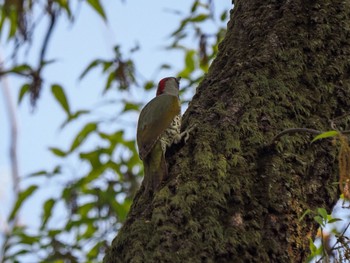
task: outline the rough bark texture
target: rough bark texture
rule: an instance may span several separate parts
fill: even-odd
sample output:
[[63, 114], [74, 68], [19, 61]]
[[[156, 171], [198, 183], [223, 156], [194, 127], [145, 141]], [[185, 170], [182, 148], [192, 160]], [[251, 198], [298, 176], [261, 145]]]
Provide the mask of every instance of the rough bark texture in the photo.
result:
[[[270, 145], [274, 136], [285, 129], [295, 127], [304, 127], [325, 131], [330, 129], [329, 120], [342, 115], [350, 109], [350, 32], [349, 1], [337, 0], [279, 0], [272, 1], [244, 0], [236, 1], [225, 40], [220, 44], [219, 53], [193, 99], [185, 116], [184, 127], [198, 122], [199, 129], [192, 134], [187, 144], [171, 149], [173, 154], [168, 157], [170, 179], [152, 196], [146, 196], [141, 189], [135, 199], [127, 221], [113, 242], [110, 250], [105, 258], [105, 263], [120, 262], [303, 262], [308, 255], [308, 239], [314, 236], [317, 226], [311, 217], [298, 220], [306, 210], [324, 207], [330, 212], [339, 194], [336, 184], [338, 174], [337, 167], [336, 148], [327, 139], [310, 145], [311, 136], [307, 134], [292, 134], [281, 137], [275, 144]], [[343, 119], [338, 128], [349, 128], [349, 119]]]

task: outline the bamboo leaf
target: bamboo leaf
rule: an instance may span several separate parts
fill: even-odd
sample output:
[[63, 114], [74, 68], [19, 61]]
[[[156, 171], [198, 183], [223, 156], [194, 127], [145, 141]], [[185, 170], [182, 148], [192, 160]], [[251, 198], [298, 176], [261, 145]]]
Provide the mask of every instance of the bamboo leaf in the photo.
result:
[[88, 123], [77, 135], [72, 144], [69, 152], [71, 152], [73, 151], [86, 139], [88, 135], [97, 129], [97, 124], [95, 123]]
[[106, 15], [102, 6], [99, 0], [87, 0], [87, 2], [101, 17], [106, 21], [107, 19]]
[[320, 134], [314, 137], [314, 139], [310, 142], [312, 143], [318, 140], [326, 138], [334, 137], [340, 134], [338, 133], [340, 132], [333, 130], [332, 131], [328, 131]]
[[46, 225], [48, 220], [51, 216], [52, 212], [52, 210], [56, 202], [56, 200], [51, 198], [52, 199], [49, 199], [45, 202], [43, 208], [44, 206], [44, 212], [42, 218], [42, 222], [41, 227], [42, 231]]
[[66, 115], [70, 115], [70, 108], [68, 103], [67, 98], [62, 87], [60, 85], [54, 84], [51, 88], [52, 93], [65, 112], [68, 114]]
[[14, 207], [9, 217], [9, 221], [13, 220], [16, 216], [18, 212], [18, 211], [22, 205], [24, 201], [28, 199], [28, 197], [29, 197], [37, 190], [38, 186], [34, 185], [32, 185], [25, 190], [19, 193], [18, 198]]
[[18, 103], [19, 105], [22, 101], [24, 97], [29, 91], [29, 84], [24, 84], [21, 88], [20, 92], [19, 93], [18, 99]]

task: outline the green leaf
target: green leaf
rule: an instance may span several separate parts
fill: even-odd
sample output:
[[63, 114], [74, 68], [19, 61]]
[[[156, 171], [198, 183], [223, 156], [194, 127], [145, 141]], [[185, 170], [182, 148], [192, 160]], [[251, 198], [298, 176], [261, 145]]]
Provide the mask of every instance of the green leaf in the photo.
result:
[[64, 157], [68, 154], [67, 153], [63, 151], [58, 148], [53, 147], [49, 147], [49, 150], [55, 155], [59, 157]]
[[199, 15], [189, 19], [189, 21], [194, 22], [201, 22], [207, 19], [208, 17], [209, 19], [209, 15], [205, 14], [199, 14]]
[[194, 57], [196, 53], [194, 50], [189, 50], [186, 55], [185, 59], [186, 67], [192, 72], [195, 68], [195, 62]]
[[19, 193], [17, 200], [13, 209], [9, 217], [9, 221], [13, 220], [16, 216], [19, 209], [25, 200], [26, 200], [37, 190], [38, 186], [34, 185], [32, 185], [25, 190]]
[[83, 79], [88, 72], [95, 67], [101, 64], [106, 63], [104, 61], [100, 59], [95, 59], [97, 60], [92, 61], [81, 74], [79, 77], [79, 80]]
[[342, 221], [342, 219], [338, 218], [333, 218], [329, 220], [328, 219], [328, 223], [332, 223], [340, 221]]
[[323, 218], [319, 216], [315, 216], [314, 219], [320, 226], [324, 227], [325, 226]]
[[108, 77], [104, 90], [104, 93], [108, 91], [111, 87], [114, 80], [115, 82], [116, 77], [115, 72], [111, 72]]
[[194, 50], [189, 50], [186, 52], [185, 61], [185, 65], [186, 65], [185, 69], [181, 72], [180, 71], [179, 75], [184, 78], [189, 78], [190, 74], [195, 70], [195, 61], [194, 57], [196, 53]]
[[56, 200], [51, 198], [52, 199], [48, 199], [44, 204], [43, 209], [44, 207], [44, 212], [42, 218], [41, 230], [43, 230], [46, 225], [48, 220], [51, 216], [52, 212], [52, 210], [56, 202]]
[[69, 5], [68, 0], [57, 0], [55, 1], [59, 4], [62, 9], [66, 11], [69, 18], [73, 17], [72, 16], [72, 15]]
[[96, 10], [98, 14], [99, 13], [102, 18], [106, 21], [107, 20], [106, 15], [102, 6], [99, 0], [87, 0], [87, 2], [91, 7]]
[[90, 113], [90, 111], [88, 110], [80, 110], [74, 113], [71, 113], [71, 115], [69, 115], [65, 121], [61, 124], [60, 128], [62, 129], [69, 123], [75, 120], [82, 115]]
[[8, 17], [10, 21], [10, 28], [9, 32], [8, 39], [10, 39], [14, 37], [17, 31], [18, 19], [18, 15], [17, 10], [11, 10], [8, 15]]
[[45, 170], [37, 171], [39, 172], [32, 173], [27, 176], [27, 178], [31, 177], [44, 176], [52, 176], [58, 174], [62, 173], [61, 172], [61, 166], [57, 165], [59, 166], [57, 166], [52, 170], [54, 171], [49, 172]]
[[78, 209], [78, 213], [83, 217], [88, 217], [88, 213], [96, 207], [96, 204], [94, 203], [87, 203], [83, 205], [81, 205]]
[[314, 243], [312, 239], [310, 237], [309, 240], [309, 247], [312, 254], [314, 254], [317, 250], [317, 248]]
[[325, 220], [327, 220], [328, 213], [327, 212], [324, 208], [318, 208], [317, 211], [320, 216]]
[[32, 68], [27, 64], [20, 64], [22, 65], [18, 65], [14, 67], [10, 70], [10, 72], [19, 73], [26, 71], [28, 72], [32, 70]]
[[29, 91], [29, 86], [30, 88], [29, 84], [24, 84], [21, 88], [18, 98], [18, 104], [20, 104], [23, 99], [24, 95], [26, 95]]
[[99, 242], [93, 246], [89, 251], [87, 254], [87, 257], [90, 259], [96, 259], [99, 253], [100, 249], [104, 247], [102, 242]]
[[307, 209], [299, 219], [299, 222], [302, 221], [305, 216], [311, 212], [313, 212], [309, 209]]
[[194, 13], [196, 11], [199, 4], [199, 2], [200, 1], [196, 0], [193, 4], [191, 8], [191, 13]]
[[128, 102], [124, 101], [124, 107], [123, 112], [132, 111], [132, 110], [137, 111], [139, 111], [140, 107], [140, 105], [138, 104]]
[[67, 114], [68, 115], [70, 115], [70, 108], [65, 94], [63, 88], [59, 85], [55, 84], [51, 86], [51, 89], [52, 93], [61, 106]]
[[226, 10], [224, 11], [223, 11], [220, 17], [221, 22], [222, 21], [226, 21], [228, 13], [227, 14], [227, 10]]
[[87, 137], [89, 134], [97, 130], [97, 124], [95, 123], [87, 123], [84, 128], [78, 133], [74, 140], [72, 144], [69, 152], [71, 152], [75, 150]]
[[332, 131], [328, 131], [320, 134], [315, 137], [314, 138], [311, 142], [312, 143], [318, 140], [331, 137], [334, 137], [340, 134], [338, 133], [340, 132], [333, 130]]
[[43, 170], [33, 173], [29, 174], [28, 178], [29, 177], [42, 176], [47, 174], [49, 173], [45, 170]]
[[155, 84], [153, 83], [155, 82], [149, 81], [145, 83], [144, 88], [145, 90], [149, 90], [153, 88]]

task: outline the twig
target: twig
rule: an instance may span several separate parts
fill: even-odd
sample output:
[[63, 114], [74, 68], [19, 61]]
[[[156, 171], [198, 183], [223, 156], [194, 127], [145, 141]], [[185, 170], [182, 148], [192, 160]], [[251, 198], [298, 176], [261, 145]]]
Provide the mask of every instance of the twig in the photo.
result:
[[56, 21], [57, 11], [56, 11], [52, 9], [52, 4], [51, 6], [49, 5], [48, 7], [48, 11], [47, 11], [50, 16], [50, 23], [45, 36], [41, 49], [39, 60], [39, 67], [42, 67], [43, 61], [44, 63], [45, 56], [50, 38], [52, 34]]
[[[340, 243], [339, 238], [344, 236], [346, 232], [350, 226], [350, 223], [348, 223], [348, 224], [342, 232], [340, 236], [337, 238], [337, 242], [334, 244], [330, 250], [330, 251], [334, 251], [338, 243]], [[321, 262], [321, 261], [324, 257], [326, 255], [324, 255], [316, 262]]]
[[272, 143], [273, 143], [281, 137], [287, 134], [301, 133], [301, 132], [305, 133], [309, 133], [316, 134], [317, 135], [322, 133], [322, 131], [317, 130], [313, 129], [303, 128], [292, 128], [284, 130], [278, 134], [273, 138]]
[[31, 102], [32, 106], [34, 106], [36, 101], [39, 96], [42, 85], [42, 81], [41, 72], [45, 64], [45, 57], [47, 50], [49, 41], [51, 37], [54, 27], [56, 23], [56, 19], [58, 12], [58, 11], [53, 8], [52, 1], [48, 1], [47, 8], [47, 12], [50, 18], [50, 22], [46, 33], [42, 44], [39, 58], [38, 67], [38, 68], [31, 73], [32, 80], [32, 84], [30, 86], [30, 90]]

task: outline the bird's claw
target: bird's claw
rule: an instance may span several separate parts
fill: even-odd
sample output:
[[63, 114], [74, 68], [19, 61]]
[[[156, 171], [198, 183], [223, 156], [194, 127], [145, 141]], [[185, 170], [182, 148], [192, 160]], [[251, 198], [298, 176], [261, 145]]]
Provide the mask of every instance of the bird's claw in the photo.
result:
[[191, 132], [195, 129], [197, 125], [195, 124], [193, 125], [189, 128], [187, 129], [182, 133], [184, 135], [182, 136], [184, 139], [184, 143], [186, 143], [189, 138], [190, 134], [190, 132]]

